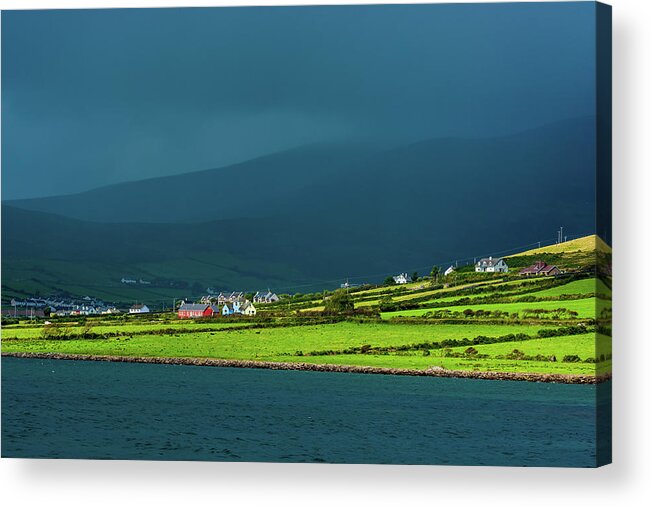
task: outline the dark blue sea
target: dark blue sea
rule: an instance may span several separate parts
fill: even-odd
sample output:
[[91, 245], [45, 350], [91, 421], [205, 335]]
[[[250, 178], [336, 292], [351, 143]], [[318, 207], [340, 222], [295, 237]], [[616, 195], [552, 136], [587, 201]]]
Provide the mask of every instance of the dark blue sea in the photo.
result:
[[[415, 377], [98, 362], [2, 358], [2, 457], [301, 462], [591, 467], [609, 460], [609, 384], [602, 384], [603, 425], [596, 427], [597, 387], [593, 385], [571, 385]], [[603, 447], [597, 450], [597, 432]]]

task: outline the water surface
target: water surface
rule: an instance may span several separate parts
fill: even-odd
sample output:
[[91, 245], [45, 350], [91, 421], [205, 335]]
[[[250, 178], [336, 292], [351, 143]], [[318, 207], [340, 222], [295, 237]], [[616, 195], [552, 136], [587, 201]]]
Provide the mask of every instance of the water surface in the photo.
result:
[[596, 466], [596, 385], [568, 385], [502, 381], [223, 368], [143, 364], [6, 358], [2, 359], [2, 457], [249, 461], [546, 466]]

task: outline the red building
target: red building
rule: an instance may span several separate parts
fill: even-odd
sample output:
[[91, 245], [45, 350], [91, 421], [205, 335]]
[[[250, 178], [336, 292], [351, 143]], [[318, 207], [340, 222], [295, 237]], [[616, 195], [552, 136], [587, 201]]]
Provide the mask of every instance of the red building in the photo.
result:
[[178, 312], [178, 317], [181, 319], [189, 318], [193, 318], [212, 317], [215, 313], [220, 314], [212, 306], [205, 304], [187, 304], [185, 303], [179, 307]]

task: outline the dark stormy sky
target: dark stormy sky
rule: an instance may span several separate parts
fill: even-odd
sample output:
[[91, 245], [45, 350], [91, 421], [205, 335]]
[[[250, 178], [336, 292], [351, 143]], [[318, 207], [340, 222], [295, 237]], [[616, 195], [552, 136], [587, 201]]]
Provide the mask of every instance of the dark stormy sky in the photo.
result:
[[593, 3], [271, 8], [168, 9], [2, 12], [2, 199], [9, 199], [71, 193], [113, 183], [212, 168], [307, 143], [364, 138], [395, 144], [439, 136], [488, 136], [517, 131], [566, 118], [588, 115], [595, 109]]

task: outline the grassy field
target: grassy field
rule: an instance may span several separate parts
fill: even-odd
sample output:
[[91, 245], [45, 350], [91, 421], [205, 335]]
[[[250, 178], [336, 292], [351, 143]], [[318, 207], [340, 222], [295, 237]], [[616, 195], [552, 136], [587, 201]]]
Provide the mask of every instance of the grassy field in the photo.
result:
[[[493, 371], [521, 371], [567, 373], [589, 373], [595, 371], [595, 364], [539, 361], [518, 361], [492, 357], [517, 349], [532, 354], [540, 353], [553, 354], [560, 358], [567, 354], [577, 354], [583, 359], [595, 356], [595, 339], [593, 334], [528, 340], [475, 346], [480, 352], [492, 356], [480, 360], [442, 356], [442, 349], [433, 349], [430, 356], [423, 356], [422, 350], [395, 351], [384, 354], [340, 353], [352, 347], [397, 347], [453, 339], [472, 339], [478, 336], [495, 337], [518, 333], [522, 333], [535, 337], [538, 331], [550, 326], [508, 325], [400, 325], [377, 323], [340, 322], [335, 324], [254, 329], [236, 329], [221, 331], [216, 328], [211, 332], [155, 335], [147, 334], [97, 339], [44, 340], [39, 337], [26, 336], [18, 340], [6, 340], [3, 345], [3, 352], [51, 352], [71, 354], [115, 355], [154, 357], [190, 357], [232, 359], [249, 359], [271, 361], [296, 361], [322, 363], [362, 365], [380, 365], [404, 368], [425, 368], [436, 366], [458, 369], [485, 369]], [[308, 355], [330, 351], [330, 355]], [[465, 350], [466, 346], [453, 349]]]
[[576, 294], [586, 294], [595, 293], [610, 296], [612, 291], [600, 280], [593, 278], [588, 278], [574, 281], [567, 284], [531, 293], [529, 295], [540, 297], [565, 295]]
[[374, 346], [393, 346], [454, 339], [473, 338], [480, 335], [495, 337], [518, 332], [533, 335], [547, 326], [474, 325], [396, 325], [381, 323], [367, 323], [341, 322], [334, 324], [254, 329], [236, 329], [226, 332], [167, 335], [135, 335], [131, 338], [124, 337], [90, 340], [86, 339], [70, 340], [42, 340], [40, 336], [5, 342], [2, 348], [6, 351], [41, 351], [46, 350], [69, 353], [117, 354], [119, 350], [135, 356], [153, 356], [210, 357], [242, 359], [263, 356], [274, 356], [281, 353], [292, 354], [299, 350], [308, 353], [313, 351], [338, 350], [367, 344]]
[[[132, 322], [122, 323], [100, 324], [92, 326], [91, 331], [98, 334], [113, 333], [129, 334], [130, 333], [141, 333], [157, 331], [164, 329], [169, 329], [181, 331], [190, 331], [194, 329], [199, 329], [204, 331], [221, 329], [241, 326], [250, 324], [250, 322], [244, 321], [231, 321], [225, 320], [205, 323], [200, 323], [190, 320], [181, 320], [154, 322]], [[43, 329], [43, 325], [37, 326], [3, 326], [2, 331], [2, 340], [21, 339], [37, 339], [41, 337]], [[80, 335], [84, 329], [83, 325], [74, 322], [60, 324], [59, 326], [67, 331], [72, 335]]]
[[547, 254], [569, 253], [582, 252], [591, 252], [598, 251], [607, 253], [611, 253], [611, 247], [606, 244], [602, 239], [595, 235], [590, 235], [584, 237], [569, 241], [540, 248], [534, 249], [511, 255], [511, 257]]
[[[393, 312], [388, 312], [382, 313], [382, 319], [390, 319], [396, 317], [417, 317], [422, 316], [429, 312], [437, 311], [463, 312], [468, 309], [475, 311], [481, 310], [486, 311], [493, 311], [497, 310], [511, 314], [517, 312], [522, 319], [525, 310], [544, 310], [552, 314], [554, 310], [565, 309], [578, 313], [577, 318], [596, 318], [596, 298], [586, 298], [584, 299], [561, 301], [544, 301], [525, 303], [503, 303], [462, 305], [434, 308], [423, 308]], [[571, 318], [566, 314], [560, 314], [555, 318]]]

